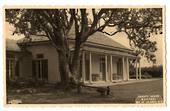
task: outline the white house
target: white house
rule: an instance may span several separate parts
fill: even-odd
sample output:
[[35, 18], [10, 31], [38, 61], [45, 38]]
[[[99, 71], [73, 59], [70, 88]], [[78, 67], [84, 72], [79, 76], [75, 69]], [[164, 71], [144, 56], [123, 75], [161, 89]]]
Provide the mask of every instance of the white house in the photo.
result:
[[[129, 81], [129, 61], [137, 59], [137, 57], [133, 54], [133, 50], [130, 49], [116, 42], [112, 39], [104, 35], [103, 33], [97, 32], [89, 37], [82, 50], [81, 65], [80, 73], [82, 74], [82, 81], [85, 83], [95, 83], [108, 82], [125, 81]], [[60, 81], [59, 67], [58, 60], [58, 54], [56, 50], [51, 43], [47, 37], [41, 35], [37, 36], [33, 35], [29, 38], [32, 40], [28, 42], [25, 38], [16, 41], [18, 42], [7, 39], [6, 46], [6, 72], [9, 78], [17, 76], [18, 77], [27, 77], [40, 79], [45, 81], [49, 83], [55, 83]], [[69, 43], [70, 49], [74, 49], [74, 35], [70, 33]], [[136, 66], [136, 78], [139, 79], [142, 77], [140, 71]], [[27, 44], [25, 46], [22, 44]]]

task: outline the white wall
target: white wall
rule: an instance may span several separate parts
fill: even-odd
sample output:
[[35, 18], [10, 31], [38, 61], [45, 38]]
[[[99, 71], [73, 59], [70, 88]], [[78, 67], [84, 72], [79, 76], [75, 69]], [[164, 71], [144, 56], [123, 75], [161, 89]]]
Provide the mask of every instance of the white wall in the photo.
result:
[[92, 60], [91, 58], [92, 62], [92, 75], [94, 73], [95, 74], [99, 74], [100, 72], [100, 55], [94, 54], [92, 52]]
[[58, 60], [58, 54], [56, 50], [52, 45], [48, 44], [40, 44], [36, 45], [33, 45], [29, 47], [28, 46], [28, 50], [32, 52], [33, 58], [34, 59], [36, 59], [36, 54], [44, 54], [44, 59], [48, 59], [48, 79], [49, 83], [55, 83], [59, 81], [60, 81], [59, 67]]
[[118, 58], [113, 56], [112, 59], [112, 64], [113, 62], [112, 66], [113, 68], [112, 67], [113, 73], [116, 73], [117, 75], [117, 64]]
[[21, 62], [19, 64], [21, 65], [19, 65], [20, 77], [32, 77], [32, 59], [31, 55], [25, 55], [27, 54], [23, 55], [21, 59], [19, 61]]

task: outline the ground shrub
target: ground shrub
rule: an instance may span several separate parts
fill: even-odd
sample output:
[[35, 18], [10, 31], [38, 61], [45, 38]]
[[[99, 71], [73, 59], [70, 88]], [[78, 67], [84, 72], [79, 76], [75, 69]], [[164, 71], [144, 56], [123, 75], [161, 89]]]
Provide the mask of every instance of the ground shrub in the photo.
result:
[[[144, 67], [141, 68], [142, 78], [146, 79], [149, 78], [160, 78], [161, 77], [162, 79], [163, 75], [163, 66], [161, 65], [158, 66]], [[135, 77], [136, 79], [136, 71], [135, 73], [136, 69], [135, 68], [131, 66], [130, 68], [130, 72], [129, 75], [130, 73], [130, 78], [134, 79]]]
[[163, 77], [163, 67], [161, 64], [160, 66], [156, 66], [148, 67], [141, 68], [141, 69], [142, 74], [146, 75], [144, 74], [150, 75], [155, 78], [159, 77]]
[[38, 80], [31, 78], [18, 78], [14, 79], [10, 79], [7, 83], [7, 87], [10, 87], [15, 89], [16, 87], [16, 89], [20, 88], [24, 88], [37, 87], [42, 86], [46, 83], [43, 81]]

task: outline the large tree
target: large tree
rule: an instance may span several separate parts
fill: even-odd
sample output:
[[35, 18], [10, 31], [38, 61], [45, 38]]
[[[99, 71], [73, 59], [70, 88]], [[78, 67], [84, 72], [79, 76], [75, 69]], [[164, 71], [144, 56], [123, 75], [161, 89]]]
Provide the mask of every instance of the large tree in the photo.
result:
[[[6, 21], [14, 25], [15, 29], [14, 33], [24, 34], [27, 39], [31, 35], [35, 35], [41, 33], [45, 34], [54, 45], [59, 55], [59, 66], [61, 78], [61, 82], [67, 85], [69, 81], [69, 74], [71, 74], [73, 78], [77, 79], [76, 77], [79, 73], [78, 71], [79, 67], [79, 62], [81, 53], [81, 48], [83, 47], [89, 36], [97, 32], [97, 31], [102, 32], [111, 36], [115, 35], [117, 33], [122, 32], [126, 33], [130, 41], [130, 45], [136, 49], [138, 54], [144, 55], [150, 60], [155, 60], [153, 54], [150, 52], [154, 52], [157, 50], [156, 46], [156, 42], [150, 40], [150, 35], [154, 33], [162, 33], [162, 9], [160, 8], [110, 8], [112, 9], [104, 8], [100, 9], [6, 9], [5, 11]], [[70, 52], [68, 39], [69, 33], [73, 27], [75, 31], [75, 42], [73, 55], [72, 57]]]

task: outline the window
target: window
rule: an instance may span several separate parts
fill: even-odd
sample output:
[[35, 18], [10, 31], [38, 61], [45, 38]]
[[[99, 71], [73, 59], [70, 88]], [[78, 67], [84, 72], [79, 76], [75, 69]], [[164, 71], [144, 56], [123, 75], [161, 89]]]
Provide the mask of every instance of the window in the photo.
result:
[[106, 65], [105, 56], [100, 56], [100, 66], [101, 78], [102, 80], [106, 80]]
[[[100, 57], [100, 72], [102, 72], [104, 67], [105, 67], [105, 57], [103, 56]], [[104, 66], [104, 67], [103, 66]]]
[[42, 59], [40, 60], [33, 60], [32, 65], [33, 77], [39, 79], [39, 80], [43, 80], [47, 81], [48, 79], [48, 60], [46, 59]]
[[7, 58], [6, 63], [6, 71], [7, 79], [10, 79], [14, 77], [18, 77], [19, 75], [19, 61], [14, 59], [15, 58]]

